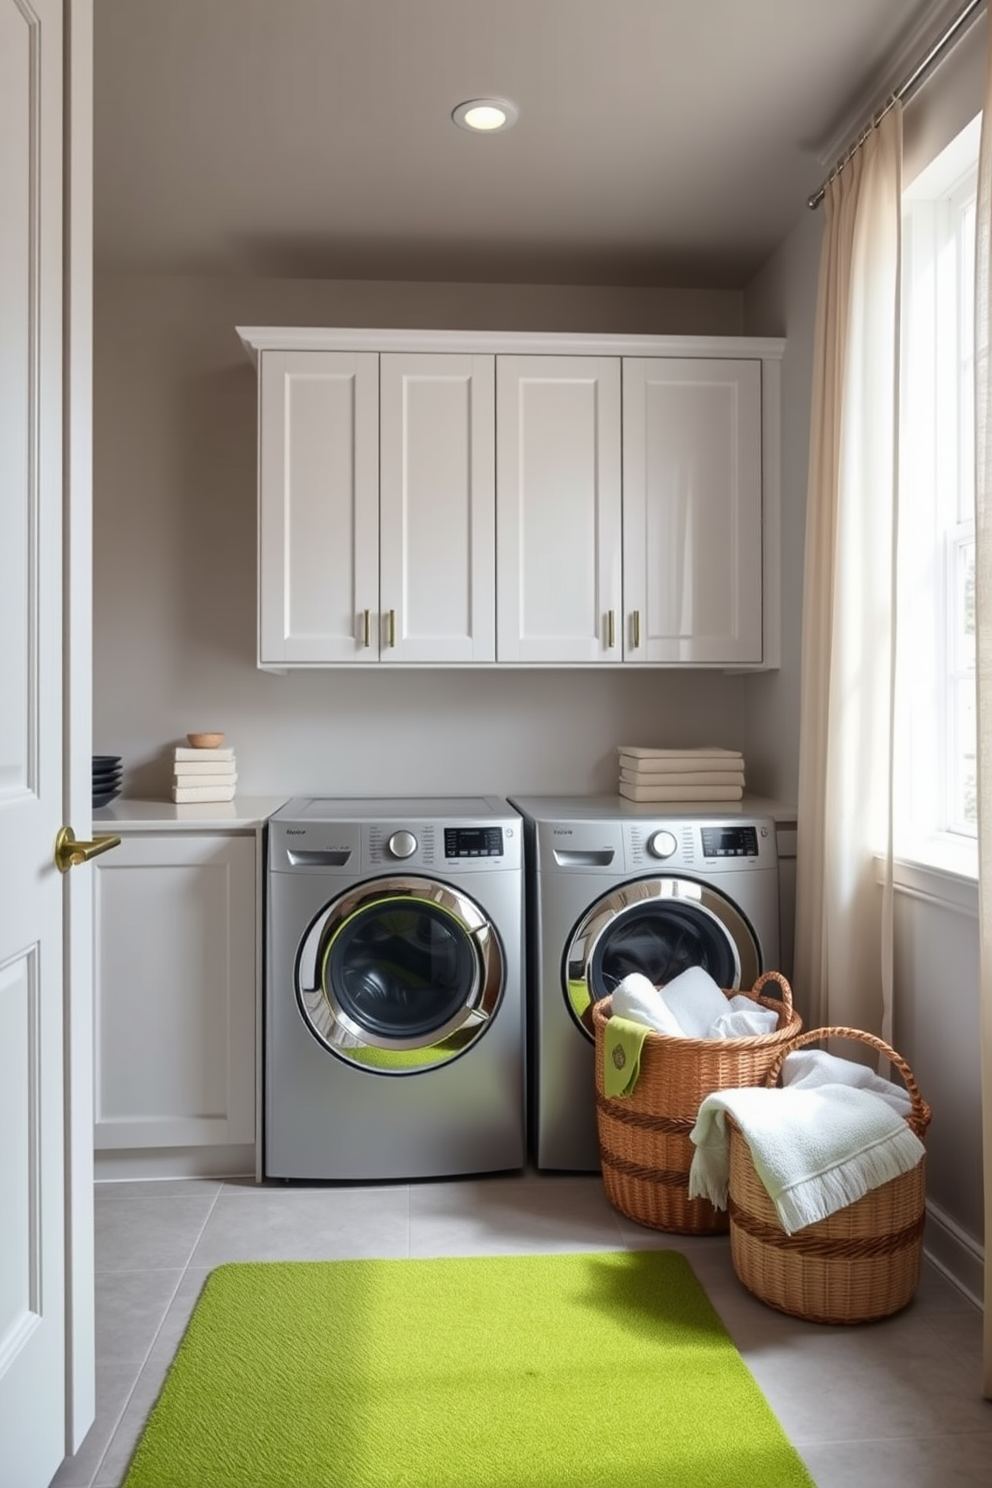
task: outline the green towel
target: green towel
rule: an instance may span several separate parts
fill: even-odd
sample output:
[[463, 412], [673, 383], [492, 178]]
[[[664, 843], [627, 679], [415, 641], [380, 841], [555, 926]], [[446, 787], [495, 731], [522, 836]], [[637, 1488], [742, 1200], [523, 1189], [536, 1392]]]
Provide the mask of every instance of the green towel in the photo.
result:
[[604, 1092], [607, 1097], [628, 1096], [633, 1092], [639, 1073], [639, 1063], [644, 1039], [651, 1030], [648, 1026], [615, 1014], [608, 1019], [605, 1027], [604, 1050]]

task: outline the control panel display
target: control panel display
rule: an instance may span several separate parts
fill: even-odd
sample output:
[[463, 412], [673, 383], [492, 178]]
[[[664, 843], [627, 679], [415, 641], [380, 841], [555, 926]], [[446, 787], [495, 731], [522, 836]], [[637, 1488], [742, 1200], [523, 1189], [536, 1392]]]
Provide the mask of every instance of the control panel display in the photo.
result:
[[759, 852], [756, 828], [752, 826], [742, 827], [730, 827], [723, 826], [710, 828], [700, 828], [704, 857], [757, 857]]
[[460, 827], [444, 829], [444, 858], [476, 858], [501, 856], [503, 852], [503, 832], [501, 827]]

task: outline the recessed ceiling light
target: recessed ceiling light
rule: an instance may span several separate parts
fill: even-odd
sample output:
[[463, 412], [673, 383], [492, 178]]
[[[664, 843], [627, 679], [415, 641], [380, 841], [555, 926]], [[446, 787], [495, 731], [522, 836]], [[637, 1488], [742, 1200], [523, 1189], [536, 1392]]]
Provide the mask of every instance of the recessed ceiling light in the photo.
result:
[[480, 98], [461, 103], [453, 110], [452, 118], [456, 124], [463, 128], [476, 132], [492, 133], [509, 128], [516, 122], [518, 115], [517, 107], [507, 100], [494, 98]]

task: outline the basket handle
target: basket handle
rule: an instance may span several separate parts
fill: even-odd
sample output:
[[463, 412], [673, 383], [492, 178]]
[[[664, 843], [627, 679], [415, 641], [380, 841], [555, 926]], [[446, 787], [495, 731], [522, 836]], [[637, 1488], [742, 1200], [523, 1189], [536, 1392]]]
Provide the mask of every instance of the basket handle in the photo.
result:
[[912, 1102], [914, 1120], [925, 1124], [929, 1118], [929, 1109], [923, 1099], [912, 1071], [903, 1058], [883, 1040], [865, 1031], [843, 1026], [830, 1026], [811, 1030], [799, 1035], [776, 1056], [765, 1077], [765, 1086], [770, 1087], [776, 1083], [787, 1055], [806, 1045], [832, 1038], [843, 1037], [864, 1043], [888, 1060], [898, 1071]]
[[788, 980], [781, 972], [770, 970], [762, 974], [755, 982], [751, 990], [751, 995], [758, 996], [766, 983], [773, 981], [778, 984], [780, 1000], [790, 1015], [793, 1007], [793, 999], [791, 986]]

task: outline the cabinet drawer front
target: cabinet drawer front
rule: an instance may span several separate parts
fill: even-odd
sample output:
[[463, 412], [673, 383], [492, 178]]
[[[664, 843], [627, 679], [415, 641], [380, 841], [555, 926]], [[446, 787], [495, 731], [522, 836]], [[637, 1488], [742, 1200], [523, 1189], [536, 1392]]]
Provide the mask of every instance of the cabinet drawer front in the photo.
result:
[[626, 611], [638, 614], [638, 646], [628, 645], [628, 661], [708, 664], [760, 663], [762, 648], [762, 506], [760, 365], [757, 361], [631, 358], [624, 360], [624, 578]]
[[378, 358], [375, 353], [293, 352], [265, 351], [261, 358], [259, 419], [260, 561], [259, 661], [264, 664], [365, 661], [363, 611], [378, 612]]

